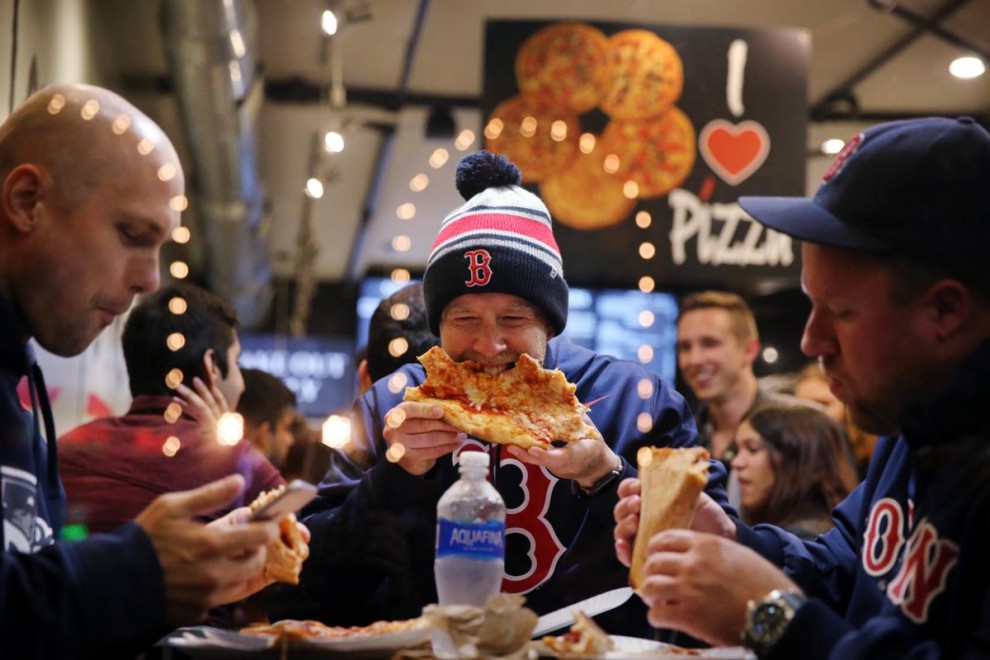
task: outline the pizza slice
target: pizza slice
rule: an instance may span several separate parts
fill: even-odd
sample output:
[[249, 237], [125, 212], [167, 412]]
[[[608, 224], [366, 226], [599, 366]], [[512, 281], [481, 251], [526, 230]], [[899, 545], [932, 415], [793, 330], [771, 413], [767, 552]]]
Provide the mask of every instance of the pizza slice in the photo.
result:
[[255, 623], [241, 629], [242, 634], [271, 637], [296, 641], [315, 642], [322, 642], [342, 640], [350, 640], [377, 637], [427, 628], [425, 620], [420, 617], [415, 619], [390, 621], [380, 620], [364, 626], [331, 626], [316, 620], [302, 620], [286, 619], [270, 623]]
[[641, 483], [641, 506], [639, 527], [634, 544], [630, 580], [632, 587], [638, 591], [645, 579], [644, 566], [648, 541], [658, 532], [673, 528], [686, 528], [690, 526], [698, 496], [708, 482], [709, 453], [702, 447], [680, 448], [642, 447], [637, 456], [639, 475]]
[[573, 655], [581, 655], [602, 656], [614, 647], [614, 642], [594, 621], [581, 610], [575, 610], [573, 614], [574, 622], [569, 632], [559, 636], [546, 636], [542, 638], [543, 644], [562, 657], [569, 657]]
[[496, 374], [488, 373], [482, 365], [474, 361], [454, 362], [441, 347], [434, 347], [418, 358], [426, 370], [426, 381], [419, 386], [406, 388], [403, 399], [436, 405], [444, 410], [444, 421], [477, 438], [498, 444], [514, 444], [525, 448], [534, 447], [549, 448], [552, 441], [574, 442], [587, 438], [602, 438], [597, 429], [584, 417], [589, 408], [579, 402], [575, 394], [576, 386], [568, 382], [561, 371], [544, 369], [537, 361], [523, 353], [514, 367]]
[[[298, 527], [295, 514], [290, 513], [283, 516], [279, 521], [279, 536], [268, 546], [264, 571], [266, 576], [274, 580], [291, 584], [298, 584], [302, 565], [309, 554], [309, 547]], [[253, 514], [277, 498], [285, 491], [286, 485], [262, 493], [249, 505]]]

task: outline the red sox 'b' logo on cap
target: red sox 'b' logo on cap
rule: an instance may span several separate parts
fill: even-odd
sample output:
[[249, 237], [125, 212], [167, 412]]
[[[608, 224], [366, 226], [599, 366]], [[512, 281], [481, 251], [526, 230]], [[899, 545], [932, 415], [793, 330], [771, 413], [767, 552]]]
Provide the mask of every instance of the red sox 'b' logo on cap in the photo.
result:
[[465, 251], [464, 255], [468, 262], [469, 278], [464, 284], [468, 287], [484, 286], [488, 284], [493, 274], [490, 266], [491, 258], [489, 252], [483, 249]]
[[824, 174], [822, 179], [825, 183], [838, 174], [846, 162], [855, 152], [863, 141], [863, 134], [859, 133], [848, 141], [837, 155]]

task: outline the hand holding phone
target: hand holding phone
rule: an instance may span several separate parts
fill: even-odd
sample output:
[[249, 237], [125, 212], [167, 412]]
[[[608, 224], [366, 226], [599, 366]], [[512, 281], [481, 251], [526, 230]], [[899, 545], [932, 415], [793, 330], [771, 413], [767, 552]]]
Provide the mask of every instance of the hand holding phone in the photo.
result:
[[314, 485], [297, 478], [287, 485], [282, 493], [252, 514], [251, 520], [261, 520], [276, 519], [287, 513], [295, 513], [316, 497], [317, 489]]

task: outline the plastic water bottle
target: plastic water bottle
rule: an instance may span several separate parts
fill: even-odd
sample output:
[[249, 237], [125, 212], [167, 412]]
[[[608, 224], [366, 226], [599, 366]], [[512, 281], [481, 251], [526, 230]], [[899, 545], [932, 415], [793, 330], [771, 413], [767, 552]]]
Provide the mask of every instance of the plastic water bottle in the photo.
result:
[[501, 496], [487, 480], [489, 457], [487, 453], [471, 451], [461, 453], [459, 459], [460, 479], [451, 486], [439, 500], [438, 507], [435, 577], [440, 605], [463, 604], [484, 607], [488, 599], [499, 591], [504, 571], [505, 505]]
[[[434, 570], [440, 605], [468, 605], [484, 607], [488, 599], [499, 591], [504, 571], [505, 508], [503, 498], [486, 479], [490, 459], [487, 453], [472, 451], [462, 453], [459, 458], [460, 479], [445, 492], [438, 503], [436, 554]], [[459, 651], [446, 631], [434, 630], [432, 643], [434, 655], [440, 659], [459, 658]]]

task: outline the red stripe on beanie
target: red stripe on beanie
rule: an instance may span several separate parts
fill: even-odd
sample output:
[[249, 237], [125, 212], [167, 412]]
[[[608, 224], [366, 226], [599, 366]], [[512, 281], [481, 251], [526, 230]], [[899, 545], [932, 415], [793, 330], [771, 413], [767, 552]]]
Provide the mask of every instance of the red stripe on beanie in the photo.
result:
[[451, 223], [440, 231], [431, 249], [431, 253], [436, 251], [442, 245], [468, 232], [475, 231], [503, 231], [523, 236], [543, 244], [559, 256], [560, 251], [553, 235], [552, 230], [548, 225], [522, 216], [504, 213], [483, 212], [464, 216]]

